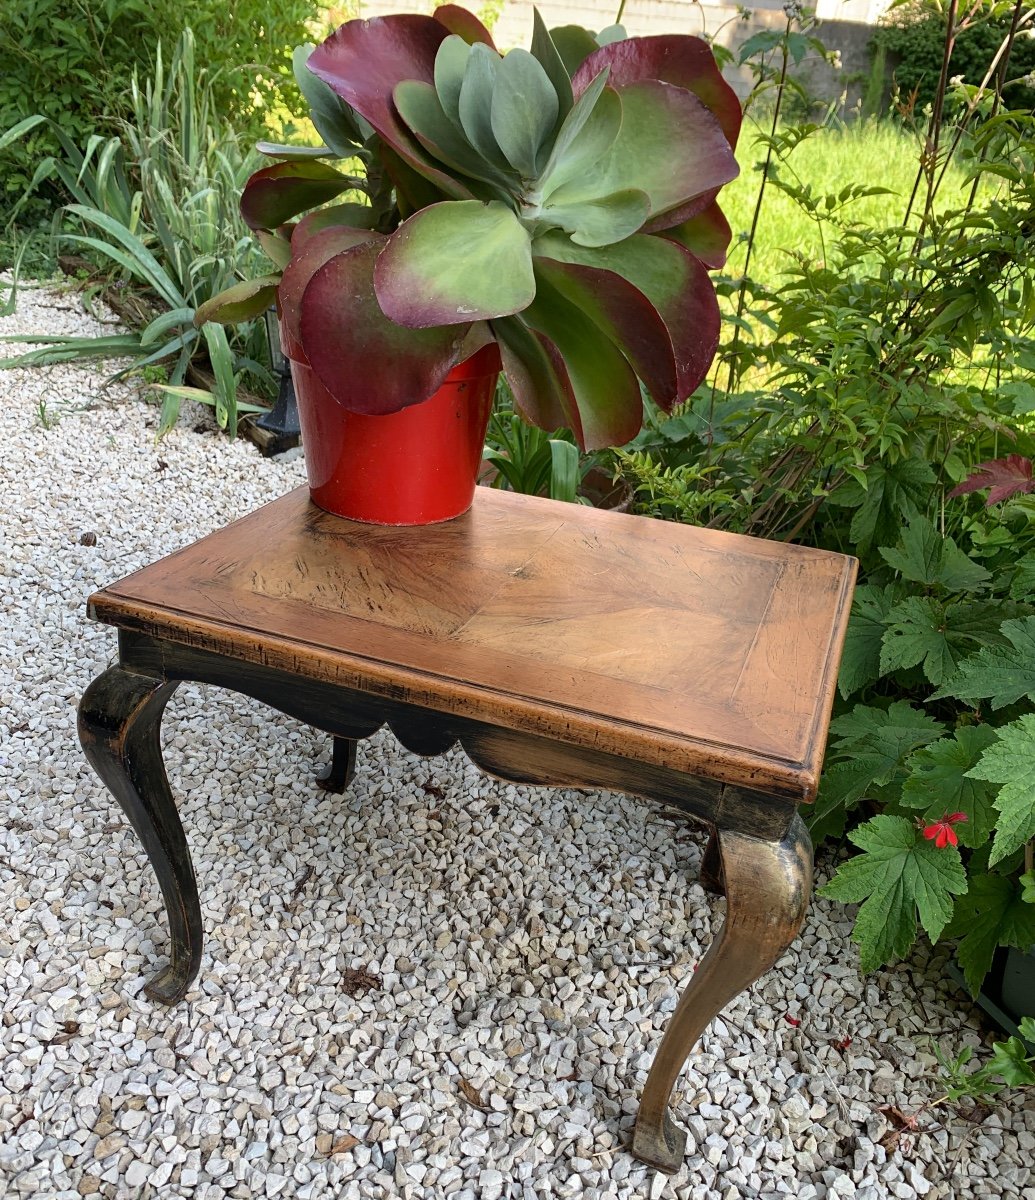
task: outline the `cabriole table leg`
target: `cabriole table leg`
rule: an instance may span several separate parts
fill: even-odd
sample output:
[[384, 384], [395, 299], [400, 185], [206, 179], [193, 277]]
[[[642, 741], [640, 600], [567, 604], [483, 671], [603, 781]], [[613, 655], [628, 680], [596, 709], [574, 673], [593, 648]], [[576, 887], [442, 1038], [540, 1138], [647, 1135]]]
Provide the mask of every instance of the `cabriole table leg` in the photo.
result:
[[797, 935], [806, 914], [812, 886], [812, 846], [802, 821], [796, 815], [783, 841], [777, 843], [758, 840], [742, 834], [719, 830], [718, 843], [728, 908], [723, 928], [687, 984], [669, 1021], [644, 1088], [633, 1135], [632, 1152], [636, 1157], [664, 1172], [674, 1173], [682, 1163], [687, 1135], [673, 1121], [667, 1109], [673, 1087], [696, 1042], [712, 1019], [734, 998], [772, 966]]
[[94, 680], [85, 693], [79, 707], [79, 736], [88, 760], [122, 807], [145, 849], [158, 878], [167, 911], [171, 935], [171, 963], [152, 978], [143, 990], [151, 998], [170, 1005], [181, 999], [199, 970], [202, 946], [202, 925], [199, 897], [186, 839], [167, 780], [160, 743], [160, 724], [165, 705], [178, 684], [112, 667]]

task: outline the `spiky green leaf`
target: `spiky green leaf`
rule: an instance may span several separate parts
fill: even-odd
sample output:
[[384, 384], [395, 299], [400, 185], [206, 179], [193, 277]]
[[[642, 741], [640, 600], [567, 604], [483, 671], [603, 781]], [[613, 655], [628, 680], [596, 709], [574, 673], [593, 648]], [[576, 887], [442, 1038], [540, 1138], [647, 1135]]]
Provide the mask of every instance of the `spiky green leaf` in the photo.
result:
[[1035, 700], [1035, 616], [1005, 621], [999, 630], [1011, 647], [988, 646], [962, 660], [957, 673], [934, 694], [932, 699], [951, 697], [971, 702], [989, 698], [993, 709], [999, 709], [1026, 696]]
[[1014, 852], [1035, 836], [1035, 714], [1030, 713], [997, 730], [998, 740], [984, 751], [979, 762], [967, 772], [968, 777], [1002, 785], [995, 801], [995, 807], [1000, 814], [989, 860], [992, 866]]
[[897, 548], [892, 549], [880, 547], [881, 556], [906, 579], [929, 586], [940, 586], [952, 591], [971, 591], [981, 587], [991, 578], [988, 570], [969, 559], [956, 545], [952, 538], [943, 536], [926, 517], [914, 517], [903, 532]]
[[946, 813], [964, 812], [968, 819], [955, 827], [961, 843], [972, 848], [982, 846], [994, 831], [996, 816], [993, 802], [997, 791], [996, 785], [968, 777], [968, 772], [976, 765], [984, 751], [997, 740], [996, 731], [987, 725], [961, 727], [950, 737], [942, 738], [916, 751], [906, 760], [909, 774], [903, 785], [900, 799], [904, 806], [923, 809], [925, 818], [932, 822]]

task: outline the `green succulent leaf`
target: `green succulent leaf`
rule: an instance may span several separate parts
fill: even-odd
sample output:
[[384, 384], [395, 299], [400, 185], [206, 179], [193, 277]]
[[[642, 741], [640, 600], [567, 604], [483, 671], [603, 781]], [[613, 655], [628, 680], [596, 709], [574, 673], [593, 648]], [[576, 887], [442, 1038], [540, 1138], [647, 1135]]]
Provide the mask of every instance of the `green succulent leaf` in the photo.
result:
[[291, 245], [293, 253], [297, 254], [306, 241], [322, 230], [334, 227], [347, 227], [353, 229], [372, 230], [378, 216], [371, 207], [358, 204], [347, 203], [345, 204], [328, 206], [307, 215], [298, 222], [291, 235]]
[[301, 326], [302, 340], [309, 363], [325, 388], [346, 410], [373, 415], [392, 413], [429, 398], [439, 387], [456, 361], [470, 325], [452, 325], [420, 330], [402, 328], [383, 315], [375, 294], [372, 273], [383, 243], [374, 241], [351, 247], [324, 263], [313, 275], [302, 297]]
[[575, 244], [588, 247], [602, 247], [624, 240], [639, 230], [649, 216], [650, 202], [647, 194], [634, 188], [595, 199], [571, 204], [545, 204], [541, 211], [541, 221], [550, 226], [558, 227], [568, 233]]
[[286, 237], [281, 237], [266, 230], [258, 230], [255, 235], [267, 256], [279, 270], [283, 270], [291, 260], [291, 243]]
[[590, 86], [564, 121], [539, 182], [539, 191], [547, 202], [558, 189], [579, 179], [612, 150], [622, 125], [622, 102], [615, 90], [606, 87], [606, 76], [600, 75]]
[[725, 265], [729, 245], [732, 238], [732, 230], [718, 203], [712, 201], [704, 210], [677, 225], [664, 229], [663, 236], [685, 247], [710, 269], [718, 269]]
[[260, 141], [255, 146], [256, 151], [268, 157], [285, 161], [309, 159], [320, 159], [334, 157], [336, 153], [326, 146], [298, 146]]
[[487, 162], [506, 171], [510, 171], [510, 165], [498, 144], [493, 131], [491, 117], [492, 101], [502, 60], [498, 54], [479, 43], [471, 48], [459, 97], [458, 111], [461, 125], [468, 140]]
[[554, 288], [540, 280], [533, 303], [525, 310], [524, 317], [531, 328], [545, 335], [556, 347], [563, 359], [580, 417], [582, 450], [589, 450], [624, 444], [633, 438], [641, 427], [643, 418], [642, 398], [636, 376], [617, 347], [584, 312], [567, 300]]
[[728, 142], [716, 118], [695, 95], [683, 89], [655, 81], [642, 81], [618, 89], [622, 107], [621, 127], [610, 151], [553, 194], [554, 203], [572, 203], [632, 187], [643, 189], [650, 197], [652, 218], [676, 210], [694, 198], [710, 192], [735, 178], [739, 170]]
[[374, 281], [383, 312], [400, 325], [416, 329], [486, 320], [523, 311], [532, 301], [536, 292], [529, 236], [510, 208], [501, 202], [462, 201], [435, 204], [411, 217], [392, 235], [378, 261]]
[[569, 76], [573, 77], [586, 59], [600, 48], [595, 38], [586, 29], [576, 25], [567, 25], [553, 28], [549, 31], [551, 39]]
[[492, 321], [492, 329], [500, 347], [503, 369], [513, 394], [516, 408], [530, 423], [548, 431], [564, 428], [572, 430], [578, 442], [582, 444], [581, 418], [564, 361], [556, 345], [540, 332], [531, 328], [523, 316], [517, 315]]
[[292, 63], [295, 80], [309, 108], [310, 119], [327, 146], [339, 158], [351, 157], [362, 143], [364, 139], [352, 110], [324, 81], [316, 77], [307, 67], [308, 59], [315, 49], [313, 44], [304, 44], [295, 48], [292, 55]]
[[543, 67], [552, 84], [559, 103], [559, 115], [563, 119], [572, 108], [574, 101], [570, 75], [552, 38], [538, 10], [533, 8], [533, 32], [531, 46], [531, 52]]
[[535, 179], [546, 156], [559, 113], [559, 100], [553, 85], [543, 66], [533, 55], [521, 49], [514, 49], [505, 55], [497, 68], [495, 84], [491, 96], [490, 121], [493, 138], [510, 165], [526, 180]]
[[1018, 881], [995, 874], [976, 874], [971, 878], [968, 891], [956, 901], [953, 918], [945, 932], [945, 937], [961, 939], [956, 954], [972, 994], [977, 996], [983, 980], [990, 968], [995, 950], [1002, 945], [1026, 951], [1035, 944], [1035, 906], [1024, 902]]
[[275, 301], [279, 276], [264, 276], [231, 286], [198, 307], [194, 317], [194, 325], [199, 328], [209, 321], [221, 324], [232, 324], [253, 319], [263, 314]]
[[720, 322], [718, 305], [712, 285], [702, 265], [682, 247], [661, 238], [637, 234], [616, 244], [595, 248], [579, 246], [562, 234], [552, 233], [535, 240], [534, 252], [544, 257], [614, 272], [623, 277], [648, 299], [661, 316], [668, 330], [674, 352], [676, 369], [676, 402], [684, 402], [695, 391], [707, 373], [718, 343]]
[[507, 178], [489, 163], [475, 150], [458, 125], [449, 119], [433, 86], [419, 81], [404, 81], [395, 88], [394, 99], [400, 115], [422, 146], [442, 163], [472, 178], [498, 187], [507, 185]]
[[984, 751], [979, 762], [967, 772], [968, 777], [1002, 785], [994, 804], [1000, 814], [989, 860], [989, 865], [994, 865], [1013, 853], [1035, 836], [1035, 714], [1029, 713], [998, 730], [998, 740]]
[[950, 845], [939, 849], [905, 818], [885, 814], [875, 817], [852, 832], [849, 837], [863, 852], [842, 865], [820, 894], [840, 901], [861, 903], [852, 937], [860, 946], [861, 967], [868, 972], [907, 953], [915, 940], [917, 916], [932, 942], [938, 939], [953, 914], [953, 896], [967, 891], [967, 878], [958, 850]]
[[599, 31], [595, 36], [596, 44], [601, 47], [626, 40], [628, 36], [626, 29], [620, 24], [612, 24]]
[[993, 804], [998, 788], [989, 782], [970, 778], [967, 773], [977, 764], [983, 752], [998, 739], [996, 731], [987, 725], [957, 728], [952, 737], [942, 738], [918, 750], [905, 763], [910, 772], [902, 787], [901, 802], [906, 807], [923, 809], [925, 818], [934, 821], [946, 813], [964, 812], [968, 819], [955, 827], [960, 843], [975, 849], [986, 842], [995, 828], [996, 814]]
[[645, 295], [619, 273], [598, 268], [537, 257], [534, 262], [537, 281], [546, 283], [591, 318], [600, 331], [624, 352], [627, 360], [655, 400], [664, 407], [671, 407], [675, 402], [677, 381], [673, 348], [667, 328], [658, 312]]
[[455, 35], [445, 38], [438, 50], [434, 65], [434, 86], [444, 112], [455, 125], [462, 131], [459, 110], [460, 95], [471, 51], [471, 46], [460, 37]]

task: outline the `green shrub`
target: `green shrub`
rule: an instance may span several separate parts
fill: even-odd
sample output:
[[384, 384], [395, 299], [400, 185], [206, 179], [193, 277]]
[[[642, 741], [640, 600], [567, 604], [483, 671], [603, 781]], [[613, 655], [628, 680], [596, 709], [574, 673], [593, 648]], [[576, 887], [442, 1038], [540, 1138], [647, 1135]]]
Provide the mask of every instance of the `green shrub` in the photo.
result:
[[[942, 64], [945, 35], [945, 16], [921, 4], [896, 10], [889, 23], [876, 30], [871, 45], [871, 55], [885, 54], [889, 57], [900, 102], [909, 111], [919, 113], [934, 102]], [[981, 84], [997, 52], [1010, 30], [1012, 5], [990, 4], [985, 10], [963, 20], [955, 41], [949, 64], [949, 79], [961, 76], [967, 84], [976, 87]], [[1015, 110], [1035, 108], [1035, 87], [1020, 81], [1035, 69], [1035, 38], [1020, 36], [1014, 41], [1002, 96], [1004, 105]]]
[[[31, 114], [43, 114], [79, 146], [91, 135], [116, 133], [115, 118], [128, 116], [131, 109], [130, 82], [134, 70], [146, 76], [160, 39], [173, 43], [188, 14], [197, 42], [197, 62], [213, 76], [213, 100], [217, 113], [232, 122], [244, 143], [262, 136], [265, 112], [280, 100], [282, 86], [291, 91], [290, 48], [308, 39], [307, 23], [315, 13], [310, 0], [236, 0], [195, 0], [188, 6], [168, 0], [0, 0], [0, 133]], [[47, 125], [0, 151], [0, 219], [23, 194], [40, 159], [61, 150], [54, 126]], [[35, 200], [22, 217], [38, 221], [64, 197], [54, 186]], [[249, 64], [236, 69], [223, 64]]]

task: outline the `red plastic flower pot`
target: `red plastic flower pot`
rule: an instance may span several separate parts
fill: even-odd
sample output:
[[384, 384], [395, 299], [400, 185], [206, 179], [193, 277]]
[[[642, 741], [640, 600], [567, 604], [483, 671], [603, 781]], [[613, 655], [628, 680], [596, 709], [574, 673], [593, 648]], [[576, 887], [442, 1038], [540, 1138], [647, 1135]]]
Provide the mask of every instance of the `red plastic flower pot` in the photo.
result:
[[330, 513], [357, 520], [388, 525], [419, 525], [445, 521], [464, 513], [472, 504], [500, 362], [498, 347], [493, 343], [454, 368], [436, 393], [428, 400], [383, 417], [351, 413], [335, 401], [301, 357], [290, 358], [312, 501]]

